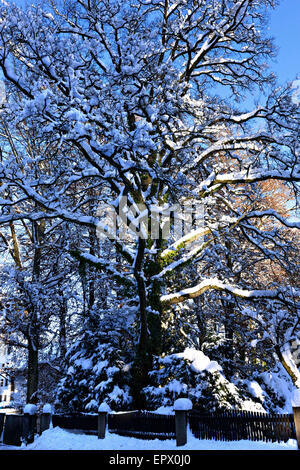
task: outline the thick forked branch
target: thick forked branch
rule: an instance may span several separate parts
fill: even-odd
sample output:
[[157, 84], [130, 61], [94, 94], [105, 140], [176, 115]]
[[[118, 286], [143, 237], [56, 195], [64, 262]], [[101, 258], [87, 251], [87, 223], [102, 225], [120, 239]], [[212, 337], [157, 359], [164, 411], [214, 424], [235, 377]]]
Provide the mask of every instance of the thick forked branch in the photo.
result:
[[[161, 302], [166, 305], [177, 304], [186, 300], [196, 298], [198, 297], [208, 290], [219, 290], [224, 291], [241, 298], [251, 300], [259, 300], [270, 299], [283, 301], [282, 291], [280, 289], [274, 290], [251, 290], [243, 289], [224, 283], [215, 277], [211, 279], [207, 279], [193, 287], [182, 290], [172, 294], [164, 295], [161, 298]], [[292, 289], [293, 296], [300, 296], [300, 290]]]

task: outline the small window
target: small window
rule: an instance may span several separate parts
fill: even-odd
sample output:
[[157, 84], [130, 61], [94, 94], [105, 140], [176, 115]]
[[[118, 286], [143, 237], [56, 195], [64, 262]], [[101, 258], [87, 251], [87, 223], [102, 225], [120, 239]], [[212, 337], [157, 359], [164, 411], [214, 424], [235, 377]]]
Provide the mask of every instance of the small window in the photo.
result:
[[0, 395], [0, 402], [2, 402], [2, 395]]
[[11, 392], [14, 392], [15, 390], [15, 382], [14, 378], [11, 378], [11, 382], [10, 389], [11, 387]]
[[0, 381], [0, 386], [3, 387], [4, 381], [2, 378]]
[[6, 395], [3, 396], [3, 401], [5, 402], [7, 399]]
[[6, 377], [5, 382], [5, 386], [8, 386], [8, 379]]

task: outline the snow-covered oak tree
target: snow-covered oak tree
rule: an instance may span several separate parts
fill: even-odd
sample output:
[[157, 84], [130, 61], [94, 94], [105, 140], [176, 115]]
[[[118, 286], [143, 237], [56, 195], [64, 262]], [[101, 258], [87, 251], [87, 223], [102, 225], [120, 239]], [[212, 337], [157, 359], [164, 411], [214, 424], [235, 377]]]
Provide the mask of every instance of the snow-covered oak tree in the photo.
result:
[[[275, 5], [275, 0], [137, 0], [133, 3], [116, 0], [79, 0], [75, 2], [51, 0], [23, 10], [13, 5], [0, 8], [0, 66], [5, 80], [8, 97], [5, 107], [16, 125], [34, 126], [48, 145], [59, 149], [43, 170], [44, 155], [22, 162], [23, 172], [3, 164], [0, 169], [2, 212], [0, 222], [5, 223], [19, 219], [34, 220], [56, 219], [94, 229], [102, 224], [102, 217], [91, 200], [108, 203], [117, 210], [124, 199], [134, 206], [137, 218], [129, 210], [122, 215], [128, 224], [137, 225], [138, 217], [144, 217], [144, 231], [124, 239], [118, 233], [111, 240], [117, 254], [112, 260], [77, 249], [72, 252], [78, 259], [108, 272], [115, 281], [129, 285], [129, 293], [138, 299], [139, 344], [134, 372], [137, 389], [145, 384], [152, 354], [161, 353], [161, 317], [171, 305], [178, 304], [213, 290], [249, 301], [274, 300], [294, 308], [298, 290], [287, 285], [276, 285], [271, 289], [260, 288], [241, 271], [239, 284], [231, 277], [218, 277], [215, 267], [219, 261], [211, 249], [219, 237], [226, 237], [228, 250], [234, 233], [247, 240], [247, 249], [259, 249], [265, 259], [284, 259], [285, 251], [280, 241], [279, 229], [268, 230], [256, 222], [271, 218], [290, 228], [299, 227], [299, 223], [288, 220], [272, 209], [255, 210], [249, 205], [236, 204], [242, 193], [245, 199], [261, 181], [280, 180], [297, 193], [299, 179], [298, 110], [292, 99], [291, 87], [272, 89], [264, 104], [249, 110], [242, 109], [239, 102], [249, 90], [253, 92], [275, 81], [266, 68], [265, 58], [273, 55], [272, 41], [265, 35], [265, 21], [268, 9]], [[188, 204], [205, 208], [204, 224], [178, 238], [151, 235], [146, 229], [153, 223], [153, 207]], [[169, 272], [175, 272], [185, 286], [174, 292], [165, 280]], [[195, 265], [193, 281], [185, 273], [185, 266]], [[34, 201], [34, 207], [24, 211], [25, 200]], [[7, 197], [6, 188], [14, 189], [13, 197]], [[81, 193], [74, 197], [75, 188]]]

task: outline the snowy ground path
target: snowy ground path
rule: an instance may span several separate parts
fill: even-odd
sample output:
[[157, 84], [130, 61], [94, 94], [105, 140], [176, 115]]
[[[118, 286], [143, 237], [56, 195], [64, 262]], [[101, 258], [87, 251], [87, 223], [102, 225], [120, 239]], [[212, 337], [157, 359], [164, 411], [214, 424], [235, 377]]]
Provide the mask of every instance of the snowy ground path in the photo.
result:
[[176, 447], [176, 440], [145, 440], [121, 436], [115, 434], [107, 433], [105, 440], [100, 440], [95, 436], [91, 436], [70, 432], [56, 427], [46, 431], [31, 444], [26, 447], [0, 446], [0, 450], [92, 450], [118, 450], [122, 451], [129, 450], [156, 450], [160, 451], [177, 450], [183, 451], [194, 450], [274, 450], [297, 450], [297, 445], [295, 440], [290, 440], [286, 443], [272, 443], [245, 441], [238, 441], [228, 442], [196, 439], [190, 432], [188, 436], [188, 441], [186, 445], [182, 447]]

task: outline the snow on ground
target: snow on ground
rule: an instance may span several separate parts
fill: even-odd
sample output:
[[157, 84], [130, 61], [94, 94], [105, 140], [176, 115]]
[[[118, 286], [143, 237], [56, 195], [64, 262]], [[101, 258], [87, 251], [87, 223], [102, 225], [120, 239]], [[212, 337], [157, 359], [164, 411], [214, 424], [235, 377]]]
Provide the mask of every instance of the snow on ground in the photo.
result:
[[[46, 431], [31, 444], [26, 447], [14, 447], [13, 450], [17, 449], [22, 450], [80, 450], [84, 451], [89, 450], [156, 450], [160, 451], [177, 450], [183, 451], [192, 450], [297, 450], [297, 445], [295, 440], [290, 440], [286, 443], [270, 443], [246, 441], [240, 441], [228, 442], [208, 440], [201, 440], [197, 439], [189, 432], [187, 445], [177, 448], [175, 440], [145, 440], [121, 436], [115, 434], [107, 433], [105, 440], [100, 440], [95, 436], [90, 436], [64, 430], [58, 427], [56, 427]], [[0, 450], [8, 449], [12, 449], [11, 445], [4, 447], [0, 447]]]

